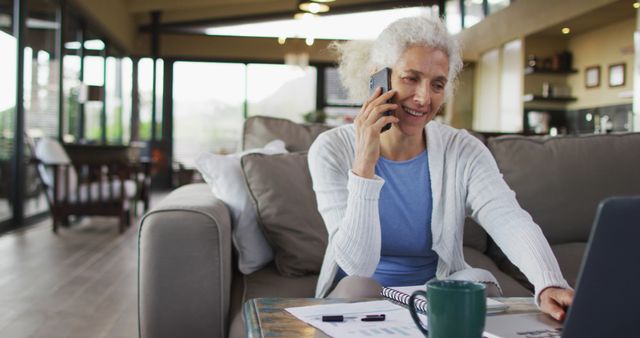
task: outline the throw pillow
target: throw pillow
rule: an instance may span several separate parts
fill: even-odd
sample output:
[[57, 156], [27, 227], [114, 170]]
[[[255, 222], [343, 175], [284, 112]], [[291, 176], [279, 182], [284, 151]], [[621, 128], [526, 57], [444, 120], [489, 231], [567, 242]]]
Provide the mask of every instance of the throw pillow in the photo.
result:
[[308, 150], [310, 146], [319, 134], [331, 128], [332, 127], [322, 124], [300, 124], [286, 119], [264, 116], [253, 116], [244, 121], [242, 149], [248, 149], [261, 147], [269, 141], [276, 139], [282, 139], [286, 144], [287, 150], [291, 152], [302, 151]]
[[258, 270], [268, 263], [273, 260], [273, 252], [256, 221], [256, 213], [243, 178], [239, 159], [245, 154], [256, 152], [270, 154], [286, 153], [284, 141], [277, 140], [267, 143], [264, 148], [247, 150], [241, 153], [223, 155], [208, 153], [201, 153], [195, 161], [196, 167], [200, 172], [214, 194], [226, 204], [230, 211], [232, 222], [232, 237], [233, 243], [238, 253], [238, 269], [245, 274], [249, 274]]
[[285, 276], [299, 276], [319, 273], [322, 263], [327, 243], [327, 233], [322, 219], [317, 209], [317, 205], [308, 168], [306, 153], [291, 153], [269, 156], [258, 154], [249, 154], [244, 156], [241, 161], [245, 179], [258, 214], [258, 221], [275, 252], [275, 264], [280, 273]]

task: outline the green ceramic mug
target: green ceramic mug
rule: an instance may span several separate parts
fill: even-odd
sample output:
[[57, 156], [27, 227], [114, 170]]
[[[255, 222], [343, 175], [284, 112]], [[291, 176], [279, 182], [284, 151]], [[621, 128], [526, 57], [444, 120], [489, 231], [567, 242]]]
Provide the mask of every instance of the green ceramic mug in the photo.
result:
[[[426, 283], [426, 292], [421, 290], [415, 291], [409, 299], [409, 308], [412, 318], [420, 330], [427, 336], [431, 338], [446, 338], [450, 337], [463, 338], [481, 338], [484, 330], [486, 314], [486, 293], [484, 284], [468, 281], [446, 280], [436, 280]], [[428, 327], [422, 322], [416, 312], [415, 301], [419, 295], [427, 298], [427, 307]]]

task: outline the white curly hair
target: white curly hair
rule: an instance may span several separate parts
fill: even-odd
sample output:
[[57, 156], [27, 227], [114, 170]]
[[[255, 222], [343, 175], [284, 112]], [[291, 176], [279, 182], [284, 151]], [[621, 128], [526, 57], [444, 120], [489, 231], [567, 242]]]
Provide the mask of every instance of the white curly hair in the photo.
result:
[[369, 90], [368, 85], [370, 76], [374, 71], [387, 67], [392, 68], [403, 53], [411, 46], [425, 46], [441, 50], [448, 56], [449, 62], [448, 81], [445, 88], [445, 95], [447, 99], [452, 95], [458, 73], [461, 71], [463, 64], [460, 44], [456, 38], [449, 34], [442, 20], [428, 17], [424, 15], [400, 19], [387, 26], [374, 41], [366, 40], [357, 40], [345, 42], [333, 42], [330, 47], [338, 54], [338, 70], [342, 83], [347, 90], [351, 99], [363, 102], [369, 97]]

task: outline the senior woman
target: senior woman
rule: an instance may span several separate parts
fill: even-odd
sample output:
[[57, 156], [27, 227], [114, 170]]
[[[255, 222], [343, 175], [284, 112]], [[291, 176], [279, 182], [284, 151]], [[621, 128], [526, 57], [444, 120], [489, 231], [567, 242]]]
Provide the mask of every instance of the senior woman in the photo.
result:
[[[433, 279], [466, 279], [488, 283], [488, 292], [499, 296], [500, 290], [495, 277], [485, 270], [471, 268], [464, 260], [462, 246], [464, 219], [469, 215], [481, 225], [535, 287], [535, 299], [541, 310], [562, 321], [565, 315], [565, 308], [571, 304], [573, 292], [563, 277], [556, 260], [540, 229], [525, 210], [520, 209], [513, 192], [504, 181], [491, 154], [483, 144], [465, 131], [443, 125], [433, 120], [446, 98], [452, 94], [454, 81], [462, 66], [461, 53], [457, 41], [449, 34], [441, 21], [423, 17], [400, 19], [387, 27], [373, 43], [353, 42], [337, 45], [340, 56], [339, 73], [351, 95], [362, 98], [368, 90], [369, 75], [385, 67], [391, 68], [391, 90], [382, 94], [380, 88], [366, 100], [353, 124], [333, 129], [320, 135], [309, 150], [309, 165], [319, 210], [328, 230], [329, 241], [316, 290], [317, 297], [352, 297], [377, 295], [381, 286], [418, 285]], [[381, 128], [390, 122], [393, 127], [384, 133]], [[382, 115], [387, 111], [393, 111], [391, 116]]]

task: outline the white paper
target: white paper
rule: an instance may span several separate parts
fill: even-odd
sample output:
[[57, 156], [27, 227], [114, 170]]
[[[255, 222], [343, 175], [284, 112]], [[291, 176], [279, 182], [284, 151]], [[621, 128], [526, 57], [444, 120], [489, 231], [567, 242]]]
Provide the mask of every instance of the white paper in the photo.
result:
[[[325, 304], [320, 305], [288, 308], [284, 309], [301, 320], [317, 328], [332, 337], [361, 337], [365, 338], [397, 336], [402, 337], [424, 337], [413, 321], [408, 309], [385, 300], [351, 303]], [[370, 314], [385, 314], [385, 320], [377, 322], [362, 322], [361, 318]], [[348, 317], [342, 322], [322, 322], [322, 315], [342, 315]], [[426, 326], [427, 320], [426, 315], [419, 314], [422, 321]]]

